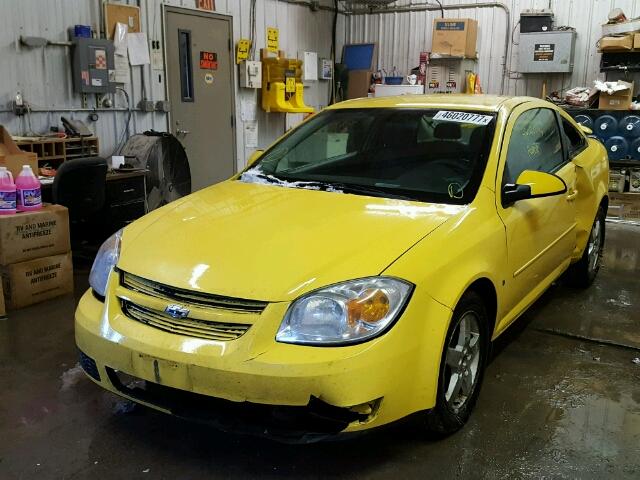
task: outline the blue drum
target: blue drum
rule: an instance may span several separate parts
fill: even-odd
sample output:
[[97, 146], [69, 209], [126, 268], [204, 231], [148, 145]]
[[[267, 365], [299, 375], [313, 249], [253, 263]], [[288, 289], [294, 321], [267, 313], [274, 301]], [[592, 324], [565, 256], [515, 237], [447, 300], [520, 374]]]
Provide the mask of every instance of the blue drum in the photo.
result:
[[587, 115], [581, 114], [574, 116], [574, 119], [577, 123], [590, 129], [593, 130], [593, 121], [591, 117]]
[[609, 115], [602, 115], [595, 120], [593, 132], [595, 136], [602, 139], [606, 139], [613, 136], [617, 134], [618, 124], [617, 120], [613, 116]]
[[640, 116], [634, 115], [628, 115], [621, 119], [618, 130], [619, 130], [619, 134], [627, 138], [636, 138], [640, 137]]
[[613, 136], [605, 141], [605, 146], [608, 152], [609, 160], [620, 160], [626, 158], [628, 154], [629, 150], [629, 145], [628, 141], [624, 137], [618, 136]]

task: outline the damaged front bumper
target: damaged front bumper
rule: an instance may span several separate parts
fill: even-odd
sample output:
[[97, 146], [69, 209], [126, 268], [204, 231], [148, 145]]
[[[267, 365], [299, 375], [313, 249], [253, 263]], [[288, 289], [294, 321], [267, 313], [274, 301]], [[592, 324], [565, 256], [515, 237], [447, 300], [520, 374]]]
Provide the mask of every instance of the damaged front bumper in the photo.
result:
[[127, 318], [113, 295], [108, 295], [104, 304], [88, 291], [80, 300], [76, 313], [76, 342], [82, 353], [82, 366], [90, 377], [104, 388], [138, 403], [181, 417], [207, 422], [223, 430], [265, 435], [287, 441], [305, 442], [342, 432], [358, 431], [388, 423], [420, 410], [431, 408], [435, 403], [437, 378], [443, 338], [451, 311], [417, 291], [398, 323], [381, 337], [361, 344], [342, 347], [314, 347], [276, 343], [275, 333], [287, 308], [286, 304], [272, 304], [262, 313], [259, 321], [241, 339], [225, 342], [204, 340], [165, 332]]

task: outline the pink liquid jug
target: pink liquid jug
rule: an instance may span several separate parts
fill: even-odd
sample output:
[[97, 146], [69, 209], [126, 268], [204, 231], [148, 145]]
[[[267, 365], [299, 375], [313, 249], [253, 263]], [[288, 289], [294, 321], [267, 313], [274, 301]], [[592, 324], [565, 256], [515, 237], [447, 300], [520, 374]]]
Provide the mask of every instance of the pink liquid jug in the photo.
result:
[[16, 188], [16, 206], [18, 212], [38, 210], [42, 208], [41, 191], [41, 184], [29, 165], [23, 165], [22, 170], [15, 180]]
[[16, 214], [16, 189], [11, 172], [5, 167], [0, 167], [0, 215]]

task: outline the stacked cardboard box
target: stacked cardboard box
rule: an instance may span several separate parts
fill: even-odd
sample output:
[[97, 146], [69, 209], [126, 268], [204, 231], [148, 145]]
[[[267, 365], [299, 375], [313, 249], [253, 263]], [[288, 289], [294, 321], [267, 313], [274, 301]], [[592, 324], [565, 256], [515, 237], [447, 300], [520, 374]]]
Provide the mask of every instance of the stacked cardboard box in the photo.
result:
[[46, 205], [42, 210], [5, 216], [0, 216], [0, 272], [7, 310], [16, 309], [65, 294], [73, 292], [73, 271], [70, 248], [68, 211], [65, 207], [58, 205]]
[[38, 171], [38, 166], [37, 155], [34, 153], [21, 151], [16, 144], [7, 130], [0, 124], [0, 166], [6, 166], [15, 178], [20, 172], [23, 165], [30, 165], [36, 175]]

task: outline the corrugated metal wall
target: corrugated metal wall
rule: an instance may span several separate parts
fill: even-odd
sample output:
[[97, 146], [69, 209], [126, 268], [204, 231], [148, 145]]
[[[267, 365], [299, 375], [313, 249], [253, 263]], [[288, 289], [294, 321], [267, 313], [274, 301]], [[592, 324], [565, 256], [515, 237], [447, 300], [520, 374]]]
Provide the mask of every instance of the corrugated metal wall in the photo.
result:
[[[61, 115], [86, 121], [89, 112], [81, 110], [81, 96], [72, 92], [69, 48], [63, 47], [28, 49], [19, 45], [20, 35], [45, 37], [50, 40], [67, 41], [67, 27], [77, 24], [87, 24], [99, 29], [101, 0], [0, 0], [0, 111], [0, 121], [13, 135], [23, 135], [30, 132], [45, 132], [53, 125], [60, 125], [59, 119]], [[270, 0], [257, 0], [256, 56], [265, 43], [266, 26], [280, 28], [280, 48], [294, 58], [301, 51], [316, 51], [319, 57], [330, 57], [332, 13], [326, 11], [312, 12], [306, 7]], [[98, 111], [99, 121], [88, 124], [100, 138], [102, 155], [109, 155], [123, 131], [127, 114], [125, 99], [121, 93], [115, 93], [114, 98], [115, 110]], [[148, 66], [131, 68], [131, 83], [125, 87], [129, 93], [132, 105], [136, 106], [142, 97], [143, 79], [148, 98], [155, 101], [165, 99], [164, 75]], [[150, 40], [162, 40], [161, 3], [189, 8], [195, 8], [195, 0], [130, 0], [126, 3], [141, 6], [142, 26]], [[216, 12], [233, 16], [234, 40], [250, 37], [249, 12], [250, 0], [216, 0]], [[283, 114], [267, 114], [258, 109], [257, 114], [260, 146], [266, 146], [284, 132], [285, 119]], [[163, 131], [167, 129], [166, 115], [161, 113], [133, 112], [130, 128], [131, 133], [152, 129]], [[238, 89], [236, 110], [238, 114], [237, 151], [239, 168], [253, 149], [245, 149], [242, 125], [240, 117], [241, 103], [255, 101], [257, 92]], [[325, 81], [311, 82], [305, 92], [306, 103], [320, 109], [328, 103], [329, 84]], [[11, 101], [18, 90], [35, 110], [50, 110], [44, 113], [35, 111], [29, 116], [17, 117], [8, 111]], [[94, 96], [89, 94], [90, 108], [94, 107]], [[332, 4], [331, 0], [322, 0], [322, 4]]]
[[[19, 35], [43, 36], [52, 40], [67, 40], [67, 27], [77, 24], [100, 25], [101, 0], [0, 0], [0, 112], [0, 121], [14, 134], [45, 131], [52, 125], [59, 124], [60, 114], [86, 120], [88, 111], [68, 111], [81, 108], [81, 97], [72, 92], [68, 48], [62, 47], [29, 50], [19, 45]], [[476, 18], [479, 22], [478, 71], [485, 92], [498, 93], [503, 79], [502, 72], [505, 33], [509, 28], [509, 37], [521, 10], [528, 8], [551, 8], [555, 13], [557, 25], [572, 25], [579, 32], [573, 75], [549, 75], [549, 91], [576, 85], [588, 85], [598, 76], [600, 58], [595, 47], [608, 12], [615, 7], [623, 8], [629, 18], [640, 15], [640, 0], [508, 0], [505, 4], [511, 13], [511, 24], [507, 26], [505, 12], [498, 8], [464, 8], [446, 11], [447, 16]], [[430, 49], [433, 18], [440, 16], [439, 10], [420, 12], [338, 16], [338, 53], [345, 42], [375, 41], [379, 45], [378, 64], [386, 68], [396, 66], [404, 73], [417, 65], [419, 52]], [[264, 45], [266, 26], [279, 27], [281, 48], [293, 57], [303, 50], [316, 51], [319, 57], [330, 57], [332, 13], [326, 11], [312, 12], [306, 7], [275, 0], [258, 0], [256, 35], [258, 52]], [[114, 98], [117, 111], [99, 111], [100, 119], [90, 126], [101, 138], [103, 155], [110, 154], [123, 130], [126, 117], [124, 97], [118, 92]], [[143, 78], [148, 98], [157, 101], [165, 98], [164, 76], [146, 66], [131, 68], [131, 81], [127, 88], [134, 107], [142, 97]], [[522, 76], [514, 71], [517, 67], [517, 48], [510, 45], [507, 57], [508, 73], [504, 80], [506, 94], [540, 95], [542, 76]], [[216, 0], [217, 12], [233, 16], [235, 40], [249, 36], [249, 0]], [[151, 40], [162, 40], [161, 0], [128, 0], [129, 4], [140, 4], [143, 28]], [[256, 112], [259, 128], [259, 145], [265, 147], [285, 130], [284, 114], [266, 114], [258, 108]], [[238, 89], [236, 97], [238, 118], [237, 147], [237, 163], [240, 168], [253, 149], [245, 147], [241, 115], [242, 103], [257, 102], [257, 92]], [[149, 129], [166, 130], [166, 115], [158, 113], [134, 112], [129, 132], [139, 132]], [[310, 82], [305, 92], [306, 102], [318, 109], [327, 104], [329, 88], [327, 81]], [[45, 113], [35, 112], [29, 117], [17, 117], [6, 110], [16, 91], [20, 91], [35, 110], [51, 110]], [[196, 0], [167, 0], [167, 4], [193, 8]], [[397, 5], [424, 5], [424, 0], [398, 0]], [[480, 3], [482, 0], [443, 0], [444, 4]], [[322, 5], [332, 5], [332, 0], [322, 0]], [[518, 42], [518, 31], [514, 32], [514, 41]]]
[[[484, 8], [463, 8], [444, 11], [447, 17], [476, 19], [479, 24], [477, 49], [479, 54], [478, 71], [484, 91], [490, 93], [500, 93], [504, 57], [505, 33], [509, 28], [509, 43], [511, 43], [511, 31], [518, 20], [520, 12], [525, 9], [551, 8], [555, 15], [556, 26], [568, 25], [577, 29], [577, 42], [573, 74], [547, 75], [549, 91], [576, 86], [590, 86], [599, 73], [600, 56], [596, 51], [596, 43], [601, 35], [601, 24], [606, 23], [608, 12], [615, 7], [622, 8], [629, 19], [640, 15], [640, 0], [508, 0], [503, 2], [511, 14], [511, 26], [506, 24], [507, 15], [504, 10], [496, 7]], [[439, 10], [428, 11], [349, 16], [346, 20], [346, 38], [349, 43], [378, 42], [378, 65], [386, 70], [395, 66], [404, 74], [418, 65], [420, 51], [430, 51], [433, 19], [442, 16]], [[505, 94], [540, 96], [543, 78], [539, 75], [523, 75], [516, 73], [518, 62], [518, 46], [509, 45], [507, 60], [508, 73], [505, 79]], [[415, 0], [399, 0], [394, 6], [436, 4], [432, 1]], [[487, 3], [483, 0], [442, 0], [444, 5]], [[518, 43], [519, 29], [513, 33], [513, 40]]]

